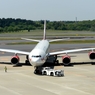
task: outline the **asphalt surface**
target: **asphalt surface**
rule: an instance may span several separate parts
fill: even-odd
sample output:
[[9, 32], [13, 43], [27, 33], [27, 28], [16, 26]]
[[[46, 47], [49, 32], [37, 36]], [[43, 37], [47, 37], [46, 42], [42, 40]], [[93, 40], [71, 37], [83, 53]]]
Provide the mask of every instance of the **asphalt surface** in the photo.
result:
[[[88, 58], [88, 54], [86, 53], [80, 53], [76, 54], [72, 54], [69, 56], [73, 56], [71, 64], [72, 63], [76, 62], [77, 63], [73, 65], [75, 66], [63, 67], [65, 66], [55, 66], [55, 69], [60, 69], [64, 70], [64, 77], [58, 77], [46, 76], [36, 75], [32, 72], [34, 72], [34, 68], [33, 66], [29, 66], [13, 67], [13, 66], [8, 64], [10, 61], [11, 56], [1, 56], [0, 59], [0, 94], [3, 95], [95, 95], [95, 65], [92, 65], [91, 63], [92, 61]], [[20, 56], [22, 64], [24, 62], [25, 58], [25, 56]], [[5, 65], [7, 68], [7, 72], [4, 71]], [[61, 60], [61, 57], [58, 58], [61, 64], [62, 61]], [[85, 63], [85, 64], [77, 64], [79, 63]], [[89, 62], [89, 64], [86, 64], [87, 63], [85, 62]], [[4, 61], [6, 64], [3, 64]]]

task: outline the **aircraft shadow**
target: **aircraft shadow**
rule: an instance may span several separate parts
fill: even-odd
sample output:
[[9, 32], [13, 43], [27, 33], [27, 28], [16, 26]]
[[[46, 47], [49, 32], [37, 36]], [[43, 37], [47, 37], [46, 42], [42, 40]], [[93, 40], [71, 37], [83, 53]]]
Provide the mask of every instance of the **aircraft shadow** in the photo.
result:
[[12, 65], [14, 67], [18, 67], [27, 66], [31, 66], [31, 64], [19, 63], [15, 65], [16, 64], [12, 64], [9, 62], [0, 62], [0, 64]]
[[75, 65], [87, 65], [85, 64], [95, 65], [95, 62], [75, 62], [73, 63], [73, 62], [68, 65], [64, 65], [63, 63], [59, 63], [62, 65], [66, 67], [66, 66], [69, 67], [73, 67]]
[[73, 62], [68, 65], [65, 65], [62, 63], [55, 64], [51, 63], [47, 63], [42, 66], [62, 66], [69, 67], [73, 67], [75, 65], [84, 65], [88, 64], [95, 65], [95, 62]]
[[[44, 67], [45, 66], [53, 66], [51, 67], [55, 66], [59, 66], [72, 67], [75, 65], [84, 65], [88, 64], [95, 65], [95, 62], [75, 62], [73, 63], [73, 62], [68, 65], [64, 65], [63, 63], [56, 63], [58, 64], [50, 63], [46, 63], [42, 66]], [[15, 67], [28, 66], [33, 66], [30, 64], [20, 63], [16, 65], [13, 65], [14, 68]], [[0, 64], [12, 65], [10, 62], [0, 62]]]

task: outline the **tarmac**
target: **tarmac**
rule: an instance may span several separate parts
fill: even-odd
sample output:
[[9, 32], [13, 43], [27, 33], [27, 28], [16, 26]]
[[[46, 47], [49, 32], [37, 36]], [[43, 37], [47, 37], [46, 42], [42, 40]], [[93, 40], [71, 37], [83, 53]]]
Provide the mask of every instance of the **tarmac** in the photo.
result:
[[[95, 95], [95, 65], [90, 64], [93, 62], [95, 62], [95, 60], [90, 60], [87, 53], [75, 53], [70, 55], [72, 58], [71, 63], [75, 63], [74, 66], [65, 66], [61, 65], [59, 66], [55, 66], [55, 69], [60, 69], [64, 70], [64, 77], [58, 77], [46, 76], [36, 75], [32, 72], [34, 72], [34, 67], [32, 66], [25, 66], [25, 65], [18, 67], [13, 67], [10, 63], [11, 56], [1, 56], [0, 59], [0, 94], [3, 95]], [[25, 56], [20, 56], [21, 63], [24, 63], [25, 60]], [[58, 57], [60, 63], [62, 63], [61, 58], [62, 57]], [[7, 69], [7, 71], [6, 73], [4, 69], [6, 65]], [[78, 64], [79, 63], [81, 64]]]

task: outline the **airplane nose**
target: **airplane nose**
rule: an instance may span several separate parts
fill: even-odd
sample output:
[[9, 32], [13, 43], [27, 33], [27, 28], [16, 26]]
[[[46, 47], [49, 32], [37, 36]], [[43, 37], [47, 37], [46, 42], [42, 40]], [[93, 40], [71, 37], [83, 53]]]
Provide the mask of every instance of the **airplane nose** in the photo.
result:
[[37, 59], [33, 58], [32, 58], [31, 62], [33, 66], [39, 66], [43, 64], [43, 62], [39, 59], [35, 58]]
[[32, 62], [35, 63], [36, 63], [40, 60], [36, 58], [37, 59], [33, 58], [32, 57]]
[[39, 63], [39, 59], [32, 58], [31, 62], [32, 60], [32, 65], [35, 66]]

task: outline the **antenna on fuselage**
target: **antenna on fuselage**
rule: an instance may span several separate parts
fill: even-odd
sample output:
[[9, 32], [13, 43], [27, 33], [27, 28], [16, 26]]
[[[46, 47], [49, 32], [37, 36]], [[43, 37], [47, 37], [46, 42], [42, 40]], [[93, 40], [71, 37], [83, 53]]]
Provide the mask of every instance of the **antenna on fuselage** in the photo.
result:
[[44, 29], [43, 40], [47, 39], [46, 38], [46, 20], [44, 20]]

